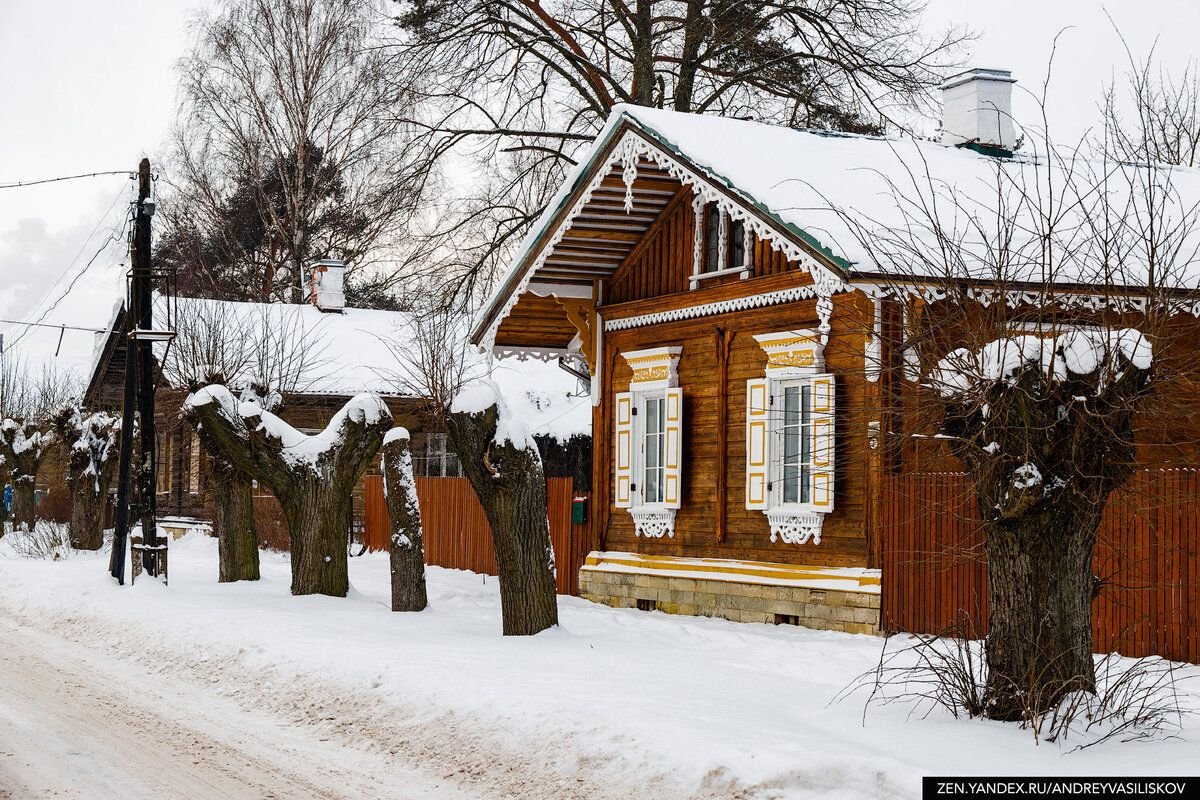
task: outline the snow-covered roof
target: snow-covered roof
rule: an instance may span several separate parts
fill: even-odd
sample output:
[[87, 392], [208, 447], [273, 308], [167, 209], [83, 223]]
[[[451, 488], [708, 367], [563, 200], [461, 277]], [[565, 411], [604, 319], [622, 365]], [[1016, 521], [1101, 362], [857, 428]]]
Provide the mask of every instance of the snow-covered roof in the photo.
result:
[[[179, 298], [176, 305], [177, 325], [182, 329], [189, 317], [200, 316], [223, 321], [253, 336], [265, 327], [310, 344], [304, 347], [308, 364], [303, 377], [298, 381], [297, 390], [305, 394], [326, 395], [352, 395], [368, 391], [388, 395], [398, 395], [400, 366], [392, 352], [410, 325], [410, 315], [406, 312], [346, 308], [340, 313], [327, 313], [310, 304], [258, 303], [191, 298]], [[159, 296], [156, 300], [156, 313], [161, 318], [165, 308], [165, 300]], [[244, 376], [227, 376], [234, 385]]]
[[[563, 211], [597, 174], [629, 163], [641, 153], [621, 149], [631, 130], [682, 164], [675, 174], [687, 183], [691, 174], [730, 193], [785, 234], [805, 243], [834, 278], [854, 282], [895, 269], [875, 262], [864, 242], [905, 232], [919, 246], [936, 246], [929, 232], [912, 230], [923, 221], [920, 206], [937, 201], [940, 226], [960, 235], [982, 258], [955, 271], [955, 278], [995, 279], [994, 265], [986, 263], [986, 245], [972, 240], [996, 233], [998, 217], [1016, 220], [1016, 248], [1038, 241], [1030, 216], [1048, 212], [1051, 195], [1056, 195], [1054, 213], [1063, 214], [1059, 229], [1084, 231], [1101, 204], [1118, 220], [1145, 213], [1152, 202], [1161, 228], [1177, 233], [1174, 270], [1169, 276], [1157, 275], [1158, 284], [1193, 290], [1200, 282], [1200, 233], [1191, 229], [1200, 207], [1200, 169], [1093, 161], [1068, 153], [1017, 154], [1011, 158], [999, 158], [969, 149], [909, 138], [890, 138], [801, 130], [736, 119], [619, 105], [520, 245], [509, 270], [478, 323], [472, 338], [485, 341], [529, 280], [540, 250], [552, 246], [554, 226], [564, 226]], [[1059, 283], [1093, 284], [1098, 277], [1090, 260], [1079, 264], [1064, 263], [1052, 278]], [[1107, 280], [1129, 286], [1145, 285], [1146, 265], [1132, 256]], [[1032, 260], [1006, 272], [1006, 281], [1042, 281], [1041, 266]], [[1020, 206], [1019, 194], [1038, 193], [1042, 200]], [[907, 263], [902, 277], [919, 277], [920, 265]], [[1106, 199], [1092, 189], [1102, 183]]]
[[[201, 317], [258, 339], [264, 326], [304, 343], [309, 363], [297, 385], [297, 392], [310, 395], [352, 396], [366, 391], [392, 397], [412, 395], [415, 383], [397, 354], [405, 351], [414, 332], [413, 313], [347, 308], [341, 313], [324, 313], [311, 304], [268, 304], [189, 298], [179, 298], [175, 310], [177, 327], [182, 329], [187, 318]], [[491, 377], [500, 388], [506, 404], [537, 435], [545, 433], [559, 439], [591, 434], [591, 405], [588, 396], [580, 394], [577, 379], [550, 362], [510, 360], [495, 364], [472, 348], [462, 348], [473, 363], [467, 372], [472, 376], [486, 375], [491, 366]], [[165, 299], [156, 297], [156, 319], [163, 320], [166, 315]], [[227, 376], [232, 387], [241, 389], [245, 376]], [[114, 325], [121, 322], [124, 315], [114, 314]], [[171, 347], [184, 346], [178, 339]], [[102, 364], [93, 365], [93, 374]]]

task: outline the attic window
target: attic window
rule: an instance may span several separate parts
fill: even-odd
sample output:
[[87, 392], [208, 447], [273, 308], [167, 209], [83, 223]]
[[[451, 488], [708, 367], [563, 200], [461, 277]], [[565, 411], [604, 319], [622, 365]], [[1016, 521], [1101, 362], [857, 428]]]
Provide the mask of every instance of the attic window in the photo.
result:
[[752, 234], [743, 221], [732, 219], [727, 211], [717, 203], [703, 203], [698, 197], [694, 205], [695, 217], [695, 239], [693, 272], [690, 281], [690, 288], [696, 288], [702, 280], [713, 277], [737, 274], [744, 280], [752, 275]]

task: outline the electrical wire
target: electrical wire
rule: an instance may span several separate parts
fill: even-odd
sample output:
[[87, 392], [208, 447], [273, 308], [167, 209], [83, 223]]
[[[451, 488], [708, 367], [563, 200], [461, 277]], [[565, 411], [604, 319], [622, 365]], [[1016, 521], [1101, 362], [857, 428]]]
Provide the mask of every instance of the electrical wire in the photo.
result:
[[127, 194], [128, 189], [118, 191], [109, 207], [101, 216], [91, 230], [67, 266], [57, 278], [51, 286], [47, 288], [38, 302], [29, 311], [27, 316], [37, 313], [59, 285], [75, 266], [96, 233], [104, 223], [123, 196]]
[[42, 323], [0, 319], [0, 324], [11, 324], [35, 327], [51, 328], [57, 330], [62, 329], [95, 333], [106, 332], [106, 329], [93, 328], [51, 323]]
[[0, 183], [0, 189], [20, 188], [56, 182], [101, 176], [116, 175], [120, 174], [127, 175], [132, 175], [131, 170], [105, 171], [58, 177], [33, 180], [31, 181], [20, 181], [5, 183]]
[[27, 335], [34, 326], [39, 326], [52, 311], [61, 303], [96, 260], [110, 246], [112, 242], [121, 240], [128, 228], [129, 220], [128, 215], [119, 230], [112, 236], [107, 239], [72, 280], [66, 288], [44, 312], [33, 323], [19, 323], [26, 326], [9, 348], [15, 348]]

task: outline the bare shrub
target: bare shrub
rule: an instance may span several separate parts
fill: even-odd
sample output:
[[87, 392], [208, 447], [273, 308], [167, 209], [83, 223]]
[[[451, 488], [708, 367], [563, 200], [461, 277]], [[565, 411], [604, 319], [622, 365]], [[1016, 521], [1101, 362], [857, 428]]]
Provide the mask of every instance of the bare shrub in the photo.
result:
[[69, 526], [62, 523], [39, 520], [31, 530], [11, 530], [5, 538], [6, 544], [17, 557], [29, 559], [46, 559], [57, 560], [71, 556], [74, 552], [70, 544]]
[[[1044, 682], [1034, 679], [1029, 686], [1013, 687], [1012, 695], [1024, 699], [1024, 712], [1019, 722], [1020, 729], [1031, 731], [1036, 742], [1077, 743], [1076, 749], [1084, 749], [1110, 740], [1127, 741], [1172, 737], [1180, 730], [1183, 718], [1198, 710], [1179, 691], [1180, 682], [1197, 677], [1185, 666], [1156, 656], [1134, 659], [1114, 654], [1095, 656], [1096, 691], [1069, 691], [1047, 707]], [[939, 709], [957, 719], [987, 716], [986, 691], [988, 680], [984, 641], [961, 635], [973, 628], [965, 617], [941, 635], [895, 635], [885, 640], [877, 666], [857, 677], [835, 698], [835, 702], [867, 691], [864, 717], [871, 706], [907, 705], [911, 715], [923, 718]]]

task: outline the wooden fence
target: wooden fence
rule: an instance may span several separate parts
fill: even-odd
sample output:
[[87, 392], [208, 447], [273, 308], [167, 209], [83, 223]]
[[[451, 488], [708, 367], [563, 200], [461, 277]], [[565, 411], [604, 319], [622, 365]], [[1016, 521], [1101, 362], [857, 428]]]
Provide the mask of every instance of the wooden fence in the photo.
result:
[[[419, 507], [421, 511], [426, 564], [496, 575], [496, 565], [490, 526], [471, 484], [467, 478], [431, 478], [418, 477], [416, 481]], [[548, 515], [556, 565], [558, 593], [563, 594], [578, 594], [578, 571], [590, 549], [589, 531], [586, 524], [576, 525], [571, 522], [571, 507], [574, 496], [571, 478], [549, 478], [547, 482]], [[381, 476], [367, 476], [365, 490], [365, 540], [369, 549], [386, 550], [388, 546], [389, 523]]]
[[[1115, 652], [1137, 657], [1155, 654], [1174, 660], [1200, 662], [1200, 468], [1142, 469], [1109, 501], [1100, 528], [1094, 564], [1103, 586], [1093, 605], [1093, 644], [1097, 652]], [[883, 549], [881, 614], [885, 630], [939, 634], [966, 619], [975, 638], [986, 634], [988, 609], [986, 565], [974, 494], [963, 473], [910, 473], [887, 478], [880, 529]]]

